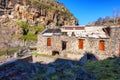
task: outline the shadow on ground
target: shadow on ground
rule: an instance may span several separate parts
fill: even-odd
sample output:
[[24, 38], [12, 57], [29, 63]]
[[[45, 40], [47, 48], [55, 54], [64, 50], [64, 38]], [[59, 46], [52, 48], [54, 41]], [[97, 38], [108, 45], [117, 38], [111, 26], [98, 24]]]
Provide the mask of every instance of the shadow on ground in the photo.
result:
[[[93, 68], [90, 72], [88, 67], [92, 65], [90, 65], [86, 65], [87, 62], [89, 64], [89, 62], [94, 64], [98, 64], [99, 66], [97, 59], [94, 55], [90, 53], [86, 53], [81, 59], [80, 61], [69, 60], [65, 59], [61, 59], [59, 58], [54, 62], [47, 64], [42, 64], [38, 62], [34, 63], [33, 63], [26, 61], [21, 60], [17, 60], [11, 63], [2, 65], [1, 67], [0, 65], [0, 80], [98, 80], [98, 79], [97, 74], [92, 71], [98, 67], [93, 66], [92, 64], [93, 67], [90, 67], [90, 69]], [[110, 61], [108, 60], [113, 60], [113, 58], [108, 58], [110, 59], [106, 59], [106, 60]], [[119, 63], [120, 61], [120, 59], [118, 58], [116, 59], [119, 59]], [[98, 68], [98, 71], [99, 72], [102, 72], [100, 71], [99, 70]]]

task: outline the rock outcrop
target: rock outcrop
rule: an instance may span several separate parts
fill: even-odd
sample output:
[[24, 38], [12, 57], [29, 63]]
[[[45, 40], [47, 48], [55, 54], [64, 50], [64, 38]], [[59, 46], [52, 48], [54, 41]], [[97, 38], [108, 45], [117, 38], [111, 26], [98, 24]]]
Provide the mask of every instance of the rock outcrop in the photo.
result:
[[30, 23], [32, 23], [47, 26], [45, 27], [50, 27], [50, 26], [52, 27], [66, 25], [77, 25], [78, 23], [77, 19], [66, 9], [64, 5], [60, 3], [55, 1], [56, 0], [1, 0], [0, 8], [0, 12], [2, 12], [1, 15], [5, 15], [7, 14], [10, 16], [7, 18], [13, 19], [24, 21]]
[[[15, 45], [20, 45], [18, 44], [21, 43], [23, 46], [24, 42], [25, 44], [24, 39], [26, 42], [26, 38], [30, 38], [32, 34], [32, 38], [35, 39], [37, 38], [36, 34], [40, 31], [41, 31], [46, 28], [53, 28], [60, 27], [64, 25], [77, 25], [78, 23], [77, 19], [66, 9], [64, 5], [54, 0], [0, 0], [0, 32], [1, 30], [0, 37], [0, 43], [4, 44], [3, 43], [4, 39], [6, 39], [10, 37], [6, 35], [9, 33], [9, 35], [13, 38], [13, 36], [18, 39], [12, 40], [14, 39], [9, 39], [14, 43], [11, 43], [13, 46], [16, 42], [17, 44]], [[18, 42], [19, 38], [23, 35], [22, 39], [24, 40], [22, 41], [23, 42]], [[5, 35], [4, 37], [2, 32], [5, 32], [6, 36]], [[8, 41], [7, 41], [8, 43], [10, 42]]]

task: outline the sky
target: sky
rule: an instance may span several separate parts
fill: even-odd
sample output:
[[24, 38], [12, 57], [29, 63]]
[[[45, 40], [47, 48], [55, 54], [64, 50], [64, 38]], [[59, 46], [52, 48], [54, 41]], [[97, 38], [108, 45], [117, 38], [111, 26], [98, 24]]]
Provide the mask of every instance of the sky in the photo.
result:
[[120, 13], [120, 0], [56, 0], [64, 4], [69, 11], [78, 19], [79, 23], [79, 25], [84, 25], [91, 22], [95, 21], [100, 17], [105, 18], [103, 17], [110, 16], [112, 19], [114, 15], [113, 16], [113, 12]]

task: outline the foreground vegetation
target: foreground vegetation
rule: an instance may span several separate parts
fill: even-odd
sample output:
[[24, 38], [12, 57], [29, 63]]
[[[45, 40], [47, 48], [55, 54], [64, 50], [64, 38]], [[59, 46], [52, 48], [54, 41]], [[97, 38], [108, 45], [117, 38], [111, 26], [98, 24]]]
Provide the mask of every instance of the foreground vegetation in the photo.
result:
[[[41, 78], [46, 76], [52, 80], [62, 80], [60, 79], [65, 80], [120, 80], [120, 75], [119, 77], [120, 71], [120, 58], [110, 58], [112, 59], [108, 59], [99, 61], [89, 61], [85, 64], [82, 66], [78, 64], [75, 64], [71, 62], [70, 64], [69, 61], [69, 60], [64, 62], [64, 60], [60, 62], [56, 65], [52, 66], [52, 68], [50, 69], [53, 69], [54, 72], [53, 74], [48, 74], [43, 71], [44, 72], [40, 71], [35, 77], [35, 79], [38, 80]], [[59, 70], [61, 68], [63, 67], [65, 67], [59, 71], [54, 71], [54, 69], [57, 70]], [[52, 70], [49, 71], [53, 72], [52, 71]]]
[[[0, 79], [3, 80], [8, 80], [13, 79], [18, 80], [16, 79], [25, 80], [57, 80], [120, 80], [120, 58], [110, 58], [105, 60], [95, 61], [89, 61], [86, 63], [81, 65], [81, 63], [80, 61], [76, 61], [64, 59], [59, 59], [61, 58], [57, 59], [55, 60], [57, 61], [47, 64], [34, 63], [30, 63], [27, 61], [19, 61], [13, 64], [5, 66], [8, 68], [3, 67], [8, 71], [11, 71], [7, 73], [3, 70], [1, 68], [0, 75]], [[42, 56], [47, 58], [50, 56], [34, 54], [32, 55], [38, 56]], [[20, 73], [18, 74], [14, 74], [18, 72]]]
[[86, 63], [83, 67], [83, 69], [84, 67], [87, 71], [88, 72], [95, 74], [96, 74], [97, 80], [120, 80], [120, 58], [112, 58], [114, 59], [110, 58], [112, 59], [107, 59], [105, 60], [92, 62], [90, 61]]

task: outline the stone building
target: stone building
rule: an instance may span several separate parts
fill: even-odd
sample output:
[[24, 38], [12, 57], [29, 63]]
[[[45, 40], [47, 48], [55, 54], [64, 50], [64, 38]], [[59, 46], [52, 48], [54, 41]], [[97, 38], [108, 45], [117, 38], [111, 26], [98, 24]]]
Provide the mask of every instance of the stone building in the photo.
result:
[[67, 27], [66, 26], [59, 29], [48, 29], [44, 31], [44, 32], [39, 35], [38, 34], [38, 38], [37, 49], [38, 53], [43, 54], [54, 55], [55, 53], [60, 55], [64, 55], [70, 58], [77, 58], [79, 59], [87, 53], [90, 53], [96, 56], [97, 59], [104, 59], [109, 57], [118, 56], [120, 55], [120, 27], [109, 27], [101, 26], [81, 27], [77, 26]]

